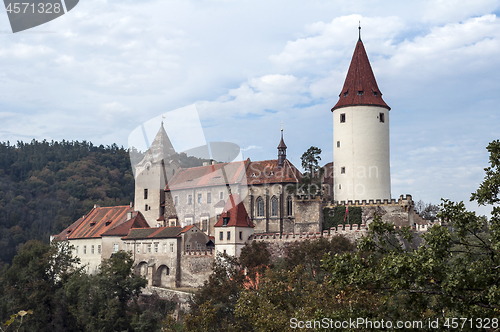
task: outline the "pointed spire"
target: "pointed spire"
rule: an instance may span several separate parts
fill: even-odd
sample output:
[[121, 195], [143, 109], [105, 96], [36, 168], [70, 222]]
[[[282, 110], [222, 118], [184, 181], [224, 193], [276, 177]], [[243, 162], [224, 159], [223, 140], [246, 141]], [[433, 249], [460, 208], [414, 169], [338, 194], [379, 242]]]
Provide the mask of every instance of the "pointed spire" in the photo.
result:
[[147, 162], [158, 162], [170, 160], [176, 156], [176, 152], [164, 128], [162, 120], [161, 126], [159, 130], [141, 162], [138, 163], [141, 165]]
[[281, 139], [279, 144], [277, 148], [278, 150], [278, 166], [283, 166], [286, 158], [286, 151], [287, 147], [284, 142], [283, 135], [283, 126], [281, 129]]
[[337, 103], [332, 109], [332, 111], [342, 107], [362, 105], [367, 106], [378, 106], [386, 108], [390, 111], [390, 107], [386, 104], [382, 98], [382, 94], [379, 89], [369, 61], [360, 35], [361, 28], [359, 24], [359, 37], [349, 68], [344, 84]]

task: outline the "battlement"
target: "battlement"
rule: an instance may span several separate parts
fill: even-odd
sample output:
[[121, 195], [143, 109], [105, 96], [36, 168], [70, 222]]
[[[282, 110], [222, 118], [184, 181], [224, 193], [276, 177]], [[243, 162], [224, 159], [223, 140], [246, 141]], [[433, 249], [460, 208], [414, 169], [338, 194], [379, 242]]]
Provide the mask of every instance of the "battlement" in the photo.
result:
[[215, 250], [186, 250], [181, 253], [185, 256], [214, 256], [215, 252]]
[[339, 225], [339, 226], [330, 228], [330, 230], [325, 230], [322, 232], [312, 232], [290, 233], [259, 233], [253, 234], [249, 237], [249, 241], [257, 240], [258, 241], [266, 240], [267, 241], [277, 240], [286, 241], [298, 241], [306, 239], [315, 239], [323, 237], [326, 238], [330, 238], [334, 236], [341, 235], [347, 236], [352, 235], [357, 238], [368, 233], [368, 228], [365, 224], [357, 225], [358, 224], [351, 225], [348, 224], [344, 225]]
[[333, 201], [332, 207], [349, 205], [350, 206], [357, 206], [361, 207], [366, 206], [379, 206], [383, 205], [388, 206], [402, 206], [409, 205], [413, 206], [412, 195], [409, 194], [405, 195], [400, 195], [399, 200], [393, 199], [382, 199], [384, 200], [379, 199], [373, 200], [374, 199], [368, 200], [357, 200], [351, 201], [353, 200], [343, 201]]

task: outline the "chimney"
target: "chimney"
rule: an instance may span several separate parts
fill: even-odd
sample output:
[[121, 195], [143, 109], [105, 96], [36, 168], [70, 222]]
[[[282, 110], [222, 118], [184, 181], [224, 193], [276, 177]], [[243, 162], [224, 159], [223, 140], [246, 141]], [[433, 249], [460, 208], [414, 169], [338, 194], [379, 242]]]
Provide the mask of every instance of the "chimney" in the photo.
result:
[[203, 166], [208, 166], [209, 164], [209, 162], [203, 162]]
[[127, 221], [131, 219], [132, 219], [133, 213], [132, 212], [128, 212], [127, 215]]
[[100, 206], [96, 204], [94, 205], [94, 209], [100, 208]]
[[216, 161], [215, 160], [211, 160], [211, 164], [214, 165], [216, 164]]
[[133, 202], [130, 202], [130, 208], [133, 208]]

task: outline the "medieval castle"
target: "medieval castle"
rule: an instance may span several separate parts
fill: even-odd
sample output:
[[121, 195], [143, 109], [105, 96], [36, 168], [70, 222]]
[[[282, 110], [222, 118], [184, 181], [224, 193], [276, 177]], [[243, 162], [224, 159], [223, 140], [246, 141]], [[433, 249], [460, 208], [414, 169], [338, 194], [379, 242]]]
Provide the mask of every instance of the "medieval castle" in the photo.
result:
[[[154, 140], [142, 159], [135, 167], [135, 202], [129, 206], [101, 207], [97, 206], [58, 235], [56, 239], [69, 241], [74, 247], [74, 253], [88, 269], [88, 273], [96, 273], [101, 261], [119, 250], [131, 251], [136, 263], [136, 273], [143, 275], [153, 287], [200, 287], [211, 272], [211, 265], [217, 251], [238, 256], [243, 246], [251, 240], [266, 241], [279, 249], [290, 242], [341, 234], [354, 240], [365, 234], [375, 212], [382, 216], [382, 220], [400, 226], [414, 226], [417, 231], [426, 231], [428, 224], [414, 212], [411, 195], [401, 196], [397, 200], [391, 198], [389, 130], [389, 107], [383, 100], [361, 39], [359, 37], [337, 105], [332, 108], [334, 135], [334, 162], [326, 165], [322, 181], [323, 189], [314, 195], [287, 190], [301, 182], [302, 174], [286, 157], [286, 147], [282, 130], [276, 159], [257, 161], [245, 160], [226, 163], [212, 163], [192, 168], [182, 168], [174, 148], [162, 124]], [[360, 206], [363, 212], [362, 224], [341, 226], [323, 230], [323, 208], [339, 205]]]

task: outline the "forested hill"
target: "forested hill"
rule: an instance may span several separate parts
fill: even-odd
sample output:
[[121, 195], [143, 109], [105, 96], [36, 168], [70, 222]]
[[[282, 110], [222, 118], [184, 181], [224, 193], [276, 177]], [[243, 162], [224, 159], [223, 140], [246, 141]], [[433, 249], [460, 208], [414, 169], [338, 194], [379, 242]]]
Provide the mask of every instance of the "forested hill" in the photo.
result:
[[50, 234], [56, 234], [86, 213], [96, 204], [107, 206], [128, 204], [133, 201], [134, 183], [128, 152], [114, 144], [110, 146], [96, 146], [88, 142], [71, 142], [67, 141], [57, 142], [38, 141], [34, 140], [29, 143], [19, 142], [15, 145], [0, 142], [0, 266], [11, 261], [20, 245], [31, 239], [37, 239], [48, 243]]

